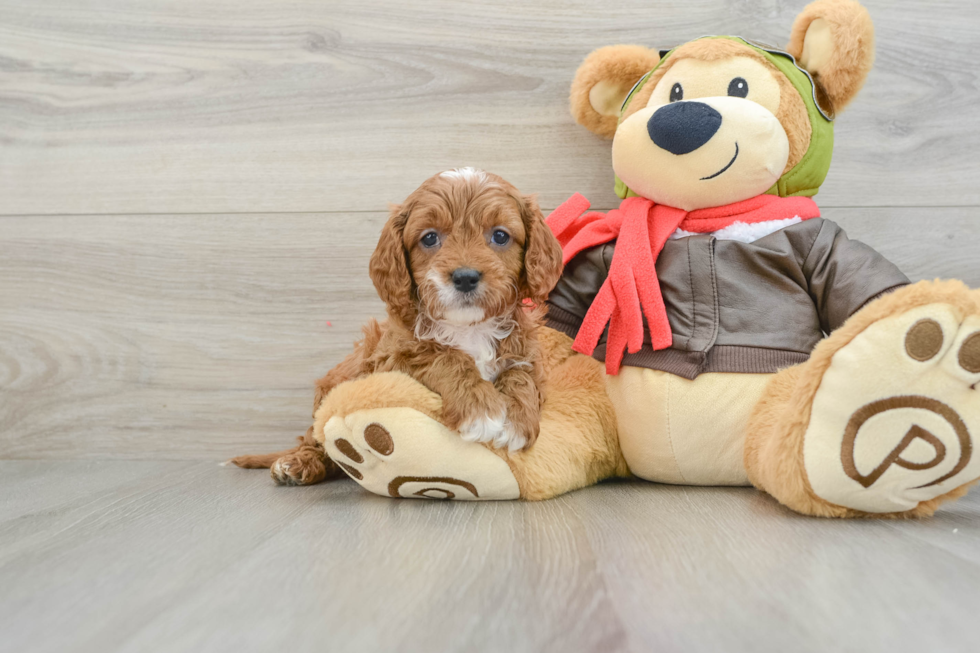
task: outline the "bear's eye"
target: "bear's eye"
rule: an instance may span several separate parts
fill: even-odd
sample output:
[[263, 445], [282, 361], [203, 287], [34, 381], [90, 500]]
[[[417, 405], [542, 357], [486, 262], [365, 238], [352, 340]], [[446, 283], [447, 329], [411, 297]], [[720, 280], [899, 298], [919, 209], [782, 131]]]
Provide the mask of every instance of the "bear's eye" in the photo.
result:
[[682, 100], [684, 94], [682, 85], [678, 82], [673, 85], [671, 89], [669, 101], [674, 102]]
[[728, 96], [744, 98], [748, 95], [749, 89], [747, 81], [743, 78], [737, 77], [732, 79], [728, 87]]
[[429, 231], [422, 236], [420, 240], [421, 244], [426, 248], [431, 248], [435, 246], [439, 243], [439, 237], [436, 231]]

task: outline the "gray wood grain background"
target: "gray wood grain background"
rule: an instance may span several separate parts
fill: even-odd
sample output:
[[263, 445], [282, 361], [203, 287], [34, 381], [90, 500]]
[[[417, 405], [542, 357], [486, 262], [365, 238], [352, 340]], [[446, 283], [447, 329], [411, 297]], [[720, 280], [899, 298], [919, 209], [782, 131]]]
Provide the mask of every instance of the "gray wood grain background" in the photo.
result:
[[[341, 358], [367, 317], [383, 313], [366, 276], [366, 264], [389, 201], [399, 201], [425, 177], [448, 166], [473, 165], [498, 172], [552, 208], [576, 190], [587, 195], [598, 209], [615, 207], [608, 144], [573, 124], [566, 100], [574, 69], [590, 49], [619, 41], [669, 47], [699, 34], [729, 32], [783, 44], [802, 2], [726, 2], [718, 0], [547, 2], [392, 1], [123, 0], [0, 0], [0, 458], [212, 458], [279, 445], [306, 427], [311, 382]], [[980, 6], [966, 0], [923, 3], [868, 1], [878, 32], [878, 62], [860, 98], [838, 119], [835, 165], [819, 199], [824, 213], [895, 260], [914, 278], [957, 277], [980, 286], [980, 110], [980, 87], [973, 58], [980, 45]]]

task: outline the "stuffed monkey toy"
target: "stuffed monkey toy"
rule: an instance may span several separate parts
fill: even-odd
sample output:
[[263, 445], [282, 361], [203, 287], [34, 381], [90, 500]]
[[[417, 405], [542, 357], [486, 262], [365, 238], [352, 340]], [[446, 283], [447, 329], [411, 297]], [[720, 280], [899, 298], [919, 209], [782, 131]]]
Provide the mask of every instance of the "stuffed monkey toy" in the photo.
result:
[[932, 514], [940, 503], [962, 496], [980, 476], [980, 453], [972, 450], [980, 424], [980, 293], [957, 281], [910, 283], [894, 265], [823, 216], [812, 199], [830, 169], [834, 120], [857, 95], [873, 63], [874, 32], [866, 10], [852, 0], [817, 0], [797, 17], [785, 50], [730, 35], [703, 37], [662, 53], [631, 44], [601, 48], [587, 57], [572, 83], [571, 108], [577, 121], [595, 134], [612, 139], [612, 161], [622, 205], [608, 214], [588, 213], [588, 201], [576, 194], [547, 219], [564, 250], [565, 272], [547, 303], [548, 325], [542, 343], [547, 378], [539, 439], [529, 450], [511, 453], [462, 440], [440, 423], [441, 399], [416, 381], [397, 373], [376, 374], [342, 384], [325, 397], [317, 412], [313, 435], [348, 474], [369, 491], [385, 496], [466, 499], [544, 499], [612, 477], [633, 476], [655, 482], [700, 485], [753, 485], [799, 513], [830, 517], [912, 517]]

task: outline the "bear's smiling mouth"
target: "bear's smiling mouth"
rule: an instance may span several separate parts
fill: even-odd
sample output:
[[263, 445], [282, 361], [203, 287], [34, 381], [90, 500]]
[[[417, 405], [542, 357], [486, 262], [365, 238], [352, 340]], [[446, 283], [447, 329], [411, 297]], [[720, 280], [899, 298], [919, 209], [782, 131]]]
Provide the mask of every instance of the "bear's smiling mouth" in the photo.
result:
[[729, 163], [717, 172], [709, 176], [701, 178], [701, 180], [709, 180], [719, 176], [729, 169], [733, 165], [739, 154], [739, 149], [737, 141], [735, 144], [735, 153], [733, 157]]

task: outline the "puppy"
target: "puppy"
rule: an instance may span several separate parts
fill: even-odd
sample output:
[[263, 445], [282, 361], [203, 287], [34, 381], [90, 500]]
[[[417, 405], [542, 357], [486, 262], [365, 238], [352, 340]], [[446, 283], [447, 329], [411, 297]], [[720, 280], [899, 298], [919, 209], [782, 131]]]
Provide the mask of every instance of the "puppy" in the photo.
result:
[[[324, 396], [339, 383], [373, 372], [401, 370], [443, 397], [443, 422], [465, 439], [515, 451], [531, 446], [538, 435], [543, 379], [536, 334], [540, 324], [537, 311], [528, 310], [524, 303], [542, 304], [562, 273], [562, 252], [533, 197], [526, 196], [500, 177], [470, 167], [440, 173], [427, 180], [399, 206], [393, 208], [370, 262], [370, 276], [387, 309], [388, 319], [381, 325], [371, 320], [353, 353], [317, 382], [314, 413]], [[243, 456], [230, 461], [241, 467], [271, 467], [274, 480], [284, 484], [312, 484], [339, 472], [312, 437], [312, 426], [297, 448], [264, 456]]]

